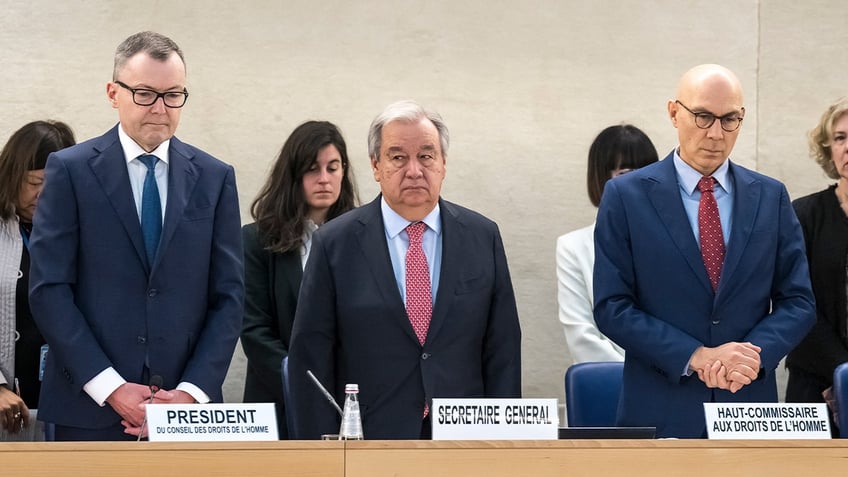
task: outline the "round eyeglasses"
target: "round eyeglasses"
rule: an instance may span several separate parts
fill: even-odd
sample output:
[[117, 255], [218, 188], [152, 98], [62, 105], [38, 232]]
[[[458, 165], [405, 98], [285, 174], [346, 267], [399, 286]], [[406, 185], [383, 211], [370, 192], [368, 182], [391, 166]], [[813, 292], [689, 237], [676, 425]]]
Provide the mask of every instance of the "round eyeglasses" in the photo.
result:
[[124, 88], [132, 92], [133, 97], [133, 101], [136, 105], [143, 106], [151, 106], [161, 97], [165, 106], [171, 108], [179, 108], [183, 107], [187, 100], [188, 95], [188, 91], [171, 91], [162, 93], [152, 90], [144, 88], [132, 88], [120, 81], [115, 80], [115, 83]]
[[[732, 113], [722, 116], [717, 116], [711, 113], [702, 111], [700, 112], [695, 112], [678, 100], [674, 101], [694, 116], [696, 127], [703, 129], [709, 129], [717, 119], [720, 121], [720, 125], [723, 130], [727, 132], [732, 132], [737, 130], [740, 126], [744, 118], [737, 113]], [[742, 108], [742, 113], [744, 116], [744, 108]]]

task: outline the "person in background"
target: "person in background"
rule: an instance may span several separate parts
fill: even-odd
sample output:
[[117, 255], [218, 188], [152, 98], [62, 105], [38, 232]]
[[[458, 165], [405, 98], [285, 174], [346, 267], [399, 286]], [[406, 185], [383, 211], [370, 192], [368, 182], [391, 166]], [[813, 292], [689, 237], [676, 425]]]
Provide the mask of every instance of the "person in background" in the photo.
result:
[[626, 350], [617, 426], [655, 426], [657, 437], [700, 438], [707, 435], [703, 402], [778, 402], [775, 371], [781, 359], [801, 341], [815, 322], [815, 306], [804, 249], [803, 235], [783, 183], [740, 166], [730, 159], [745, 115], [741, 83], [733, 72], [719, 65], [699, 65], [686, 72], [679, 81], [676, 98], [667, 102], [668, 117], [677, 131], [679, 145], [665, 159], [608, 182], [600, 204], [595, 231], [594, 314], [599, 330]]
[[[116, 49], [112, 79], [105, 88], [108, 101], [118, 114], [119, 123], [101, 136], [50, 155], [30, 248], [32, 257], [30, 295], [33, 315], [49, 346], [39, 406], [39, 420], [55, 424], [55, 440], [133, 440], [147, 433], [143, 425], [146, 403], [188, 404], [223, 401], [222, 386], [241, 330], [243, 310], [243, 254], [237, 189], [233, 167], [174, 137], [188, 94], [183, 53], [173, 40], [155, 32], [140, 32], [125, 39]], [[161, 390], [152, 395], [151, 383], [157, 375], [162, 381]]]
[[440, 198], [445, 173], [450, 134], [441, 116], [410, 100], [393, 103], [374, 119], [369, 130], [368, 148], [374, 178], [380, 185], [381, 194], [376, 199], [328, 223], [314, 234], [310, 257], [304, 272], [292, 335], [289, 364], [293, 406], [288, 407], [298, 416], [295, 438], [311, 439], [340, 430], [338, 416], [307, 376], [310, 369], [340, 402], [347, 382], [359, 384], [364, 436], [369, 439], [418, 439], [431, 437], [430, 400], [445, 397], [521, 397], [520, 327], [515, 298], [500, 232], [496, 224], [480, 214]]
[[37, 408], [41, 385], [39, 375], [42, 348], [46, 343], [35, 323], [30, 310], [28, 293], [30, 260], [29, 240], [33, 227], [32, 222], [44, 181], [44, 168], [49, 154], [75, 144], [74, 133], [65, 123], [57, 121], [32, 121], [13, 133], [0, 154], [0, 427], [10, 432], [17, 432], [29, 423], [29, 409]]
[[344, 138], [338, 128], [330, 122], [310, 121], [297, 127], [286, 140], [267, 180], [251, 207], [251, 214], [255, 222], [243, 227], [245, 274], [245, 308], [241, 342], [248, 360], [243, 402], [275, 402], [280, 439], [288, 438], [282, 393], [281, 360], [288, 352], [303, 269], [309, 256], [313, 232], [326, 222], [354, 208], [358, 200]]
[[[599, 332], [593, 316], [593, 294], [592, 279], [594, 260], [594, 235], [595, 223], [560, 236], [556, 246], [556, 258], [558, 289], [559, 320], [563, 325], [566, 341], [573, 363], [624, 360], [624, 350]], [[588, 156], [587, 184], [589, 199], [596, 208], [599, 204], [607, 180], [658, 161], [656, 148], [646, 134], [631, 124], [622, 124], [608, 127], [599, 133], [591, 145]]]
[[[808, 135], [810, 156], [815, 160], [829, 178], [838, 181], [823, 190], [795, 200], [793, 204], [804, 234], [813, 292], [816, 300], [816, 324], [808, 335], [787, 357], [786, 364], [789, 372], [786, 393], [786, 402], [832, 402], [833, 372], [838, 365], [848, 361], [848, 331], [846, 327], [848, 300], [848, 224], [848, 98], [843, 97], [832, 104], [825, 110], [815, 128]], [[842, 434], [848, 434], [848, 430], [840, 430]]]

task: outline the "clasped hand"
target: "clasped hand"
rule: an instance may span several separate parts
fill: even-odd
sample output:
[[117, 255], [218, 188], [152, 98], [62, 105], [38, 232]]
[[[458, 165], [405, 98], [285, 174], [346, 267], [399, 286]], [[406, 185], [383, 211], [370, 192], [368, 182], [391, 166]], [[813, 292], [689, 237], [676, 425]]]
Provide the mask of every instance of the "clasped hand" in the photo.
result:
[[760, 356], [761, 348], [749, 342], [729, 342], [717, 347], [711, 348], [702, 346], [693, 353], [690, 365], [697, 373], [700, 380], [704, 382], [708, 387], [724, 389], [734, 393], [757, 379], [761, 365]]
[[22, 398], [5, 386], [0, 385], [0, 427], [11, 433], [17, 433], [23, 428], [29, 425], [29, 411]]
[[169, 404], [192, 403], [196, 402], [190, 394], [180, 390], [158, 390], [151, 401], [151, 389], [147, 386], [129, 382], [123, 384], [112, 393], [106, 401], [122, 418], [121, 424], [125, 427], [124, 433], [136, 436], [141, 434], [144, 438], [147, 434], [146, 426], [142, 427], [144, 422], [145, 408], [148, 403], [157, 404]]

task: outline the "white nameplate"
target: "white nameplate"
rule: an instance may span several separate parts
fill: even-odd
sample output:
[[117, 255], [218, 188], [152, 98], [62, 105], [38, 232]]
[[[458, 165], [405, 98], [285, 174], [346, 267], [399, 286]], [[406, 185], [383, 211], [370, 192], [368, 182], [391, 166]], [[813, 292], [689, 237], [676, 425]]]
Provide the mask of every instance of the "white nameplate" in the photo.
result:
[[278, 441], [278, 432], [274, 403], [235, 403], [233, 404], [150, 404], [146, 406], [149, 441]]
[[556, 399], [434, 399], [431, 411], [432, 435], [433, 440], [538, 440], [558, 438], [558, 408]]
[[708, 435], [709, 439], [831, 439], [830, 425], [826, 403], [704, 403]]

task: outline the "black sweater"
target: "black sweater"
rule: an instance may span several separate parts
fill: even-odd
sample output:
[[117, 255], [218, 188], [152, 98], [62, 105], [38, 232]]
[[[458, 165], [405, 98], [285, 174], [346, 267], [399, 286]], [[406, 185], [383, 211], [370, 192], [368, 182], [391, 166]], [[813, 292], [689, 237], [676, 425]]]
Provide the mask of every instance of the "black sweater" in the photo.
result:
[[816, 301], [817, 323], [804, 340], [787, 356], [787, 366], [790, 370], [798, 368], [814, 375], [826, 382], [832, 384], [834, 370], [839, 364], [848, 361], [848, 340], [846, 336], [846, 260], [848, 256], [848, 220], [837, 199], [834, 185], [822, 191], [794, 200], [793, 205], [802, 227], [805, 239], [812, 286]]

